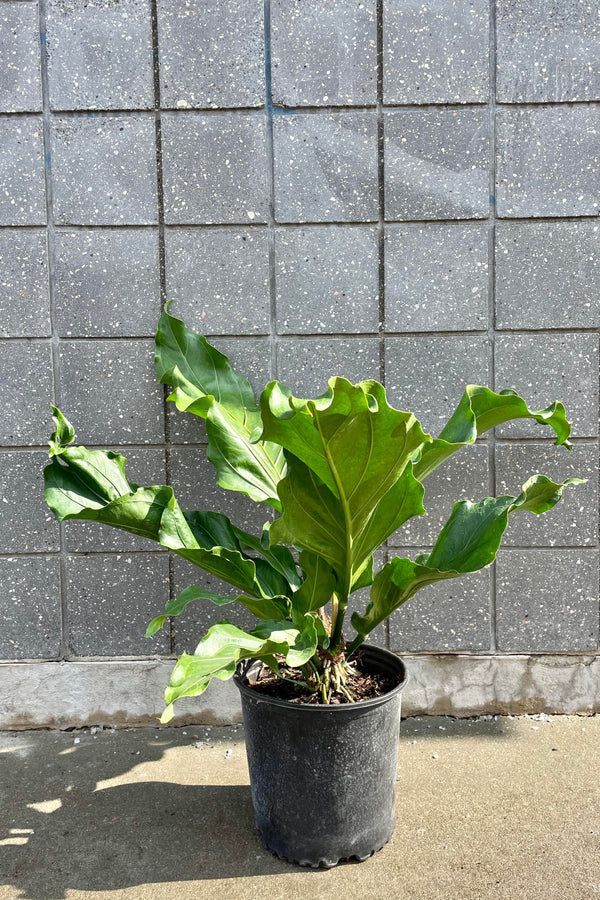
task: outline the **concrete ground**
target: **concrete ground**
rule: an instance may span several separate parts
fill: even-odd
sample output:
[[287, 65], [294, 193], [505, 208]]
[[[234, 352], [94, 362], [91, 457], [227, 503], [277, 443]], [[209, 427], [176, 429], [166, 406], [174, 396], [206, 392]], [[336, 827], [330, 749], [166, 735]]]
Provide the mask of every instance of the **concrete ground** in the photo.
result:
[[262, 847], [254, 827], [241, 726], [89, 731], [0, 733], [0, 899], [50, 900], [105, 897], [114, 900], [231, 900], [276, 900], [401, 898], [405, 900], [589, 900], [600, 897], [600, 717], [554, 717], [461, 719], [411, 718], [402, 722], [397, 785], [397, 827], [392, 841], [370, 860], [326, 870], [301, 869], [278, 860]]

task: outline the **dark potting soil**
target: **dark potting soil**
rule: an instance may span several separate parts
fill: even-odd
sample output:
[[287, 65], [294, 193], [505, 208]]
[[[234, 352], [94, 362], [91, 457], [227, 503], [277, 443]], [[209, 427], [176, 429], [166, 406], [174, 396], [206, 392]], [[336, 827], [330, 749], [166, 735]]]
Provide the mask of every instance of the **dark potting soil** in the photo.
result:
[[[249, 679], [248, 684], [252, 689], [272, 697], [290, 702], [317, 705], [324, 705], [320, 692], [308, 692], [301, 684], [295, 685], [276, 676], [268, 667], [263, 665], [257, 680]], [[384, 695], [397, 686], [399, 680], [384, 674], [371, 672], [363, 666], [362, 656], [358, 654], [352, 661], [352, 667], [357, 671], [356, 675], [347, 674], [345, 687], [355, 702], [371, 699]], [[281, 676], [292, 681], [305, 681], [304, 673], [299, 669], [285, 665], [284, 658], [277, 656]], [[347, 704], [351, 702], [345, 694], [339, 692], [331, 694], [330, 705]]]

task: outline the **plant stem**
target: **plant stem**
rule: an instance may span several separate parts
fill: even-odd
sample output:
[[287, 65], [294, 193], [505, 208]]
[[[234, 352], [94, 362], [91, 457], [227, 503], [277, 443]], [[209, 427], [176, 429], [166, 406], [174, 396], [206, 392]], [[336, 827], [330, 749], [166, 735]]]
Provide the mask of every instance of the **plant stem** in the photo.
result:
[[311, 677], [313, 676], [313, 671], [307, 663], [300, 667], [305, 677], [306, 683], [310, 684]]
[[318, 683], [320, 680], [320, 675], [319, 670], [313, 659], [309, 659], [306, 666], [310, 667]]
[[331, 600], [331, 630], [334, 631], [339, 612], [339, 599], [337, 593], [333, 592]]
[[339, 597], [339, 605], [335, 622], [332, 626], [332, 632], [330, 640], [330, 652], [335, 653], [339, 651], [342, 638], [342, 631], [348, 599]]

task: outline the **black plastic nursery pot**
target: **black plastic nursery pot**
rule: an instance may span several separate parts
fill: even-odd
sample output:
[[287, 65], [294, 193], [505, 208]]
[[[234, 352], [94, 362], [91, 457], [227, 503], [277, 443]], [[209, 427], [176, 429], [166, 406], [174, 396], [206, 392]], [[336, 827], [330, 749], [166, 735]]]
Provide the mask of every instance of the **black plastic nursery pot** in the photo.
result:
[[258, 672], [259, 663], [251, 661], [241, 664], [234, 678], [241, 695], [252, 796], [256, 824], [266, 847], [278, 856], [300, 865], [330, 867], [345, 859], [365, 860], [390, 840], [395, 826], [394, 803], [402, 691], [406, 683], [406, 670], [401, 660], [390, 652], [374, 646], [363, 645], [363, 664], [369, 671], [388, 674], [399, 680], [398, 685], [381, 697], [345, 705], [321, 705], [297, 704], [270, 697], [250, 688], [247, 675]]

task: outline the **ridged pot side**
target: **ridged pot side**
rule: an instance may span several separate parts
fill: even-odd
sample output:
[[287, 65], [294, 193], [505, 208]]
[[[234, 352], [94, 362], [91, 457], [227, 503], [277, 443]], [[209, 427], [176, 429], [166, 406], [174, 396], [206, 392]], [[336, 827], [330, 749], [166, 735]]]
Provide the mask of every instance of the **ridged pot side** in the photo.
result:
[[363, 649], [364, 664], [371, 671], [394, 675], [400, 682], [394, 689], [381, 697], [356, 703], [332, 706], [289, 703], [254, 691], [247, 683], [247, 674], [254, 668], [250, 665], [236, 673], [235, 680], [241, 694], [252, 795], [257, 827], [267, 848], [279, 856], [301, 865], [330, 867], [347, 858], [367, 859], [389, 840], [394, 830], [394, 802], [402, 690], [406, 682], [405, 668], [401, 660], [389, 651], [367, 645]]

